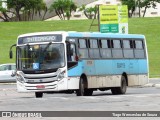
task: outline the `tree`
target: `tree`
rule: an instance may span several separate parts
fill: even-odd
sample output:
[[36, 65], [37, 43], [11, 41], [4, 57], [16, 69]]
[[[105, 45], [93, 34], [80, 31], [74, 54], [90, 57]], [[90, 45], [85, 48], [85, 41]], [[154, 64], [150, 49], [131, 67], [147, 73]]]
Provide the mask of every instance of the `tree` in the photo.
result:
[[65, 18], [66, 16], [68, 20], [69, 20], [71, 16], [71, 12], [74, 11], [76, 11], [77, 6], [76, 5], [72, 0], [57, 0], [53, 2], [50, 7], [50, 12], [54, 10], [55, 10], [56, 14], [58, 15], [61, 20], [65, 20]]
[[123, 5], [127, 5], [128, 7], [128, 16], [131, 17], [132, 17], [133, 14], [135, 10], [136, 5], [136, 1], [135, 3], [136, 0], [121, 0], [121, 1]]
[[[0, 19], [3, 19], [5, 21], [11, 21], [11, 18], [14, 17], [15, 17], [17, 21], [28, 20], [33, 20], [33, 17], [37, 15], [38, 14], [40, 19], [43, 20], [47, 11], [48, 10], [46, 5], [43, 0], [9, 0], [5, 1], [7, 2], [7, 10], [6, 8], [2, 8], [2, 4], [0, 4], [0, 11], [2, 15], [1, 17], [0, 15]], [[44, 14], [42, 14], [42, 11], [44, 11]]]
[[21, 19], [20, 12], [22, 8], [24, 8], [28, 1], [26, 0], [7, 0], [7, 5], [9, 9], [13, 9], [15, 12], [15, 14], [18, 20], [21, 21]]
[[[48, 9], [46, 5], [43, 1], [44, 0], [28, 0], [28, 2], [23, 10], [23, 14], [26, 20], [27, 17], [29, 21], [30, 20], [33, 20], [33, 17], [37, 15], [38, 14], [40, 19], [43, 20], [46, 13]], [[41, 14], [42, 11], [44, 11], [44, 15]]]
[[122, 2], [122, 4], [128, 5], [128, 10], [131, 11], [131, 15], [128, 15], [131, 17], [133, 13], [134, 12], [136, 7], [138, 7], [138, 12], [140, 18], [141, 16], [141, 10], [144, 6], [144, 11], [143, 16], [144, 18], [147, 9], [151, 7], [156, 8], [156, 3], [160, 3], [160, 0], [121, 0]]
[[141, 2], [140, 6], [141, 8], [144, 7], [144, 11], [143, 16], [144, 17], [147, 10], [147, 9], [151, 7], [155, 9], [156, 7], [156, 3], [160, 3], [160, 0], [145, 0]]
[[9, 22], [10, 20], [10, 18], [7, 13], [8, 12], [7, 9], [2, 7], [2, 1], [0, 1], [0, 19], [2, 19], [6, 22]]
[[79, 9], [79, 11], [84, 11], [85, 16], [89, 19], [96, 19], [98, 10], [98, 7], [97, 6], [85, 8], [87, 7], [84, 5], [82, 5]]
[[67, 20], [69, 20], [71, 16], [71, 12], [74, 11], [76, 11], [77, 7], [73, 1], [71, 0], [65, 0], [64, 3], [64, 10], [66, 14]]

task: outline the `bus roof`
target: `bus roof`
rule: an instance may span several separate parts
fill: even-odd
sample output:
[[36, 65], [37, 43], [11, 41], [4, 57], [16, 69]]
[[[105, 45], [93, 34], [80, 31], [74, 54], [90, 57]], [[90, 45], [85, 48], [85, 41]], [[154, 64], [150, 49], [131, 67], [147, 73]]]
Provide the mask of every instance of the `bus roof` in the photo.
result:
[[24, 34], [17, 36], [20, 37], [32, 36], [37, 35], [44, 35], [48, 34], [46, 35], [55, 34], [66, 34], [66, 36], [68, 32], [68, 36], [71, 37], [91, 37], [96, 38], [94, 37], [108, 38], [106, 37], [111, 38], [135, 38], [144, 39], [145, 37], [144, 35], [136, 34], [128, 34], [112, 33], [108, 33], [92, 32], [83, 32], [69, 31], [70, 32], [62, 31], [53, 31], [49, 32], [39, 32]]
[[138, 38], [136, 39], [140, 38], [138, 39], [143, 39], [146, 37], [144, 35], [136, 34], [127, 34], [113, 33], [107, 33], [93, 32], [69, 32], [69, 37], [94, 37], [92, 38], [97, 37], [99, 37], [104, 38], [102, 37], [106, 38], [108, 37], [109, 38]]

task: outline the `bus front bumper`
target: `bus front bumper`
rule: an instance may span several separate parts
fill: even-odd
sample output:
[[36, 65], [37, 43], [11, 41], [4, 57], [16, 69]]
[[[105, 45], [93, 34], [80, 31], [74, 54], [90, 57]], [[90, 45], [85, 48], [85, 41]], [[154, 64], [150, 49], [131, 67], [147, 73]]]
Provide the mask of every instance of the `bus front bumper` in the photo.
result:
[[36, 84], [32, 84], [22, 83], [18, 81], [17, 82], [17, 91], [20, 92], [41, 92], [45, 91], [43, 92], [48, 91], [58, 91], [58, 87], [57, 82], [46, 83]]

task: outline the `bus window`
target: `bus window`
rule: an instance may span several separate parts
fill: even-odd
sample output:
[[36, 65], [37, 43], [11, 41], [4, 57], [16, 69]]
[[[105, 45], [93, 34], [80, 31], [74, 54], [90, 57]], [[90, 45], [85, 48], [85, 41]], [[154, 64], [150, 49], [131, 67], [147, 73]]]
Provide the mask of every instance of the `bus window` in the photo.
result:
[[121, 43], [121, 41], [119, 40], [113, 40], [113, 49], [112, 50], [113, 58], [123, 58], [122, 48]]
[[100, 41], [99, 39], [100, 49], [100, 54], [102, 58], [111, 58], [111, 49], [109, 48], [110, 44], [110, 40], [102, 39]]
[[143, 41], [141, 40], [136, 40], [135, 43], [135, 48], [134, 53], [135, 51], [135, 57], [138, 58], [145, 58], [145, 52], [143, 44]]
[[76, 45], [75, 44], [71, 44], [70, 48], [71, 46], [71, 61], [77, 61], [76, 56], [77, 58], [76, 51]]
[[120, 40], [113, 40], [114, 48], [121, 48]]
[[79, 48], [87, 48], [86, 40], [84, 39], [79, 39]]
[[130, 49], [131, 48], [130, 43], [130, 41], [128, 40], [123, 40], [123, 47], [126, 49]]
[[76, 48], [76, 44], [67, 43], [67, 65], [68, 69], [69, 69], [78, 64], [77, 60], [78, 58], [77, 57]]
[[136, 49], [143, 49], [143, 46], [142, 41], [135, 41]]
[[127, 58], [134, 58], [133, 49], [130, 43], [133, 41], [130, 40], [123, 40], [123, 49], [124, 57]]
[[108, 40], [100, 40], [101, 49], [102, 48], [108, 48]]
[[79, 53], [79, 57], [82, 58], [88, 58], [88, 54], [87, 41], [84, 39], [79, 39], [78, 41]]
[[88, 40], [90, 41], [90, 48], [98, 48], [98, 43], [96, 39], [92, 39]]
[[90, 45], [89, 52], [89, 56], [92, 58], [99, 58], [100, 57], [99, 53], [98, 42], [96, 39], [90, 39], [89, 41]]

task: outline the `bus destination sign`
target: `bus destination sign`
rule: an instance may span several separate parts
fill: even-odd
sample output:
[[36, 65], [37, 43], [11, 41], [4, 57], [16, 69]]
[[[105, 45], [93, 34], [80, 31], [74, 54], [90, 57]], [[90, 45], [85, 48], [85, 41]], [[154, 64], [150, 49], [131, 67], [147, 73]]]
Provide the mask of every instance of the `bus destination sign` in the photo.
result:
[[35, 36], [21, 37], [18, 39], [18, 44], [25, 44], [30, 43], [45, 42], [61, 42], [62, 40], [62, 35], [57, 35], [53, 34], [55, 35], [41, 35]]

